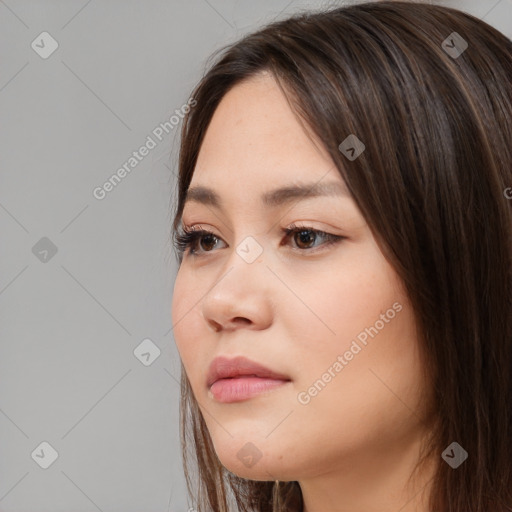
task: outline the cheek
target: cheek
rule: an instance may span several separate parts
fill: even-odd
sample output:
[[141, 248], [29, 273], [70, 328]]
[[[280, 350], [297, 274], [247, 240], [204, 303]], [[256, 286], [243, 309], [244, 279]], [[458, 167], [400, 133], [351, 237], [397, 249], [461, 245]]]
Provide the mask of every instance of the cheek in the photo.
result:
[[[286, 438], [299, 439], [315, 449], [305, 449], [296, 455], [310, 462], [317, 460], [319, 467], [330, 457], [335, 457], [360, 450], [379, 450], [388, 445], [398, 445], [415, 431], [417, 420], [415, 414], [421, 414], [421, 364], [419, 359], [413, 319], [403, 297], [402, 310], [374, 335], [368, 335], [365, 345], [355, 338], [368, 327], [373, 326], [386, 307], [381, 308], [379, 304], [366, 304], [367, 309], [364, 314], [355, 307], [356, 317], [350, 317], [348, 306], [343, 308], [334, 327], [338, 336], [316, 338], [315, 344], [302, 337], [301, 349], [294, 354], [297, 367], [301, 369], [295, 384], [295, 422], [302, 427], [295, 429], [291, 424], [281, 441], [287, 443]], [[355, 339], [358, 345], [352, 344]]]
[[200, 333], [201, 323], [201, 319], [199, 316], [199, 310], [196, 304], [202, 291], [196, 289], [197, 283], [188, 277], [185, 271], [180, 270], [177, 275], [174, 286], [171, 309], [172, 322], [173, 328], [173, 335], [176, 345], [184, 366], [193, 386], [195, 379], [193, 373], [194, 368], [197, 367], [198, 355], [202, 352], [199, 346], [201, 339]]
[[[393, 396], [386, 384], [414, 402], [419, 385], [420, 363], [414, 316], [406, 295], [394, 270], [378, 252], [365, 258], [355, 258], [336, 268], [343, 270], [329, 273], [325, 268], [316, 276], [317, 288], [308, 291], [305, 279], [298, 288], [314, 315], [302, 308], [300, 316], [296, 311], [294, 318], [301, 324], [287, 327], [295, 332], [293, 356], [294, 365], [303, 369], [298, 376], [297, 387], [304, 392], [321, 379], [317, 387], [323, 390], [323, 381], [327, 381], [322, 397], [314, 400], [319, 407], [323, 402], [328, 409], [334, 403], [343, 403], [349, 410], [361, 410], [365, 403], [377, 406]], [[338, 356], [343, 358], [340, 366]]]
[[183, 328], [187, 321], [185, 317], [186, 309], [186, 302], [188, 299], [188, 295], [185, 291], [184, 281], [182, 277], [182, 271], [179, 270], [175, 280], [172, 298], [171, 309], [172, 326], [173, 330], [173, 336], [176, 343], [177, 347], [181, 355], [181, 348], [185, 345], [183, 337], [186, 331]]
[[[344, 350], [345, 345], [350, 345], [350, 340], [366, 327], [373, 325], [380, 315], [392, 307], [393, 303], [402, 299], [402, 294], [395, 275], [385, 260], [376, 253], [359, 251], [355, 251], [345, 257], [322, 266], [312, 267], [310, 272], [306, 267], [299, 272], [284, 274], [286, 282], [292, 284], [291, 288], [293, 292], [282, 298], [282, 304], [290, 304], [280, 310], [282, 314], [281, 320], [286, 319], [288, 332], [301, 332], [305, 344], [303, 348], [317, 350], [324, 345], [327, 350]], [[312, 339], [317, 340], [313, 348], [311, 343]]]

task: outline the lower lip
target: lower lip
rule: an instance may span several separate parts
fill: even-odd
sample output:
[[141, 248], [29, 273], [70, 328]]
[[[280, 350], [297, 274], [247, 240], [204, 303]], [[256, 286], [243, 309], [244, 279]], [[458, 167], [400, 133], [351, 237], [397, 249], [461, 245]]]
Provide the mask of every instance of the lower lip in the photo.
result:
[[266, 378], [252, 376], [222, 379], [218, 380], [211, 385], [210, 390], [214, 398], [219, 402], [228, 403], [242, 401], [257, 395], [274, 389], [283, 385], [291, 381]]

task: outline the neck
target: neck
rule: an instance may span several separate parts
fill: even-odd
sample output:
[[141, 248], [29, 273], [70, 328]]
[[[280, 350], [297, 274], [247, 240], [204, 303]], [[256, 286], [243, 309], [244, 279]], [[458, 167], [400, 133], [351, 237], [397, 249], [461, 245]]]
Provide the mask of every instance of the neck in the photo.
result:
[[370, 450], [363, 454], [347, 458], [337, 467], [327, 472], [316, 472], [312, 477], [300, 481], [304, 505], [303, 512], [429, 512], [427, 501], [436, 465], [431, 459], [412, 476], [414, 467], [420, 457], [420, 444], [418, 440], [405, 445], [389, 445]]

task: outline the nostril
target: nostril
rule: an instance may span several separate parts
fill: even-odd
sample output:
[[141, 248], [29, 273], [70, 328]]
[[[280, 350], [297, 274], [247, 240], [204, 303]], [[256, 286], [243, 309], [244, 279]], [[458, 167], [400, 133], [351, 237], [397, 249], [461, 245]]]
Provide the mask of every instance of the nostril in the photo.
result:
[[250, 320], [244, 317], [235, 317], [233, 320], [234, 322], [239, 323], [239, 322], [241, 323], [250, 324], [251, 322]]
[[219, 332], [221, 330], [221, 326], [218, 322], [211, 320], [208, 321], [208, 322], [215, 332]]

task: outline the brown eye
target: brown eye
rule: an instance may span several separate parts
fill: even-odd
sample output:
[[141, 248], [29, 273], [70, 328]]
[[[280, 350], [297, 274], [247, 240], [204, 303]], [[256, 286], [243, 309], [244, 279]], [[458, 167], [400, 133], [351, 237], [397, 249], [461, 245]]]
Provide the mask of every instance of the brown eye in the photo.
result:
[[[287, 238], [291, 239], [292, 243], [292, 250], [298, 252], [305, 254], [310, 253], [316, 253], [317, 250], [321, 250], [346, 238], [342, 236], [329, 233], [306, 226], [298, 226], [294, 224], [291, 226], [283, 230]], [[320, 241], [324, 240], [324, 243], [315, 244], [318, 238]]]
[[310, 248], [314, 243], [316, 239], [316, 232], [312, 230], [308, 229], [303, 229], [294, 233], [294, 240], [299, 248], [304, 249]]
[[207, 252], [214, 248], [216, 244], [217, 240], [216, 236], [210, 233], [207, 233], [199, 239], [201, 248]]
[[[200, 255], [211, 251], [220, 239], [212, 232], [202, 229], [199, 225], [199, 228], [183, 228], [183, 232], [176, 235], [174, 242], [176, 250], [181, 257], [187, 252], [192, 256]], [[199, 247], [199, 253], [198, 250], [198, 245]]]

